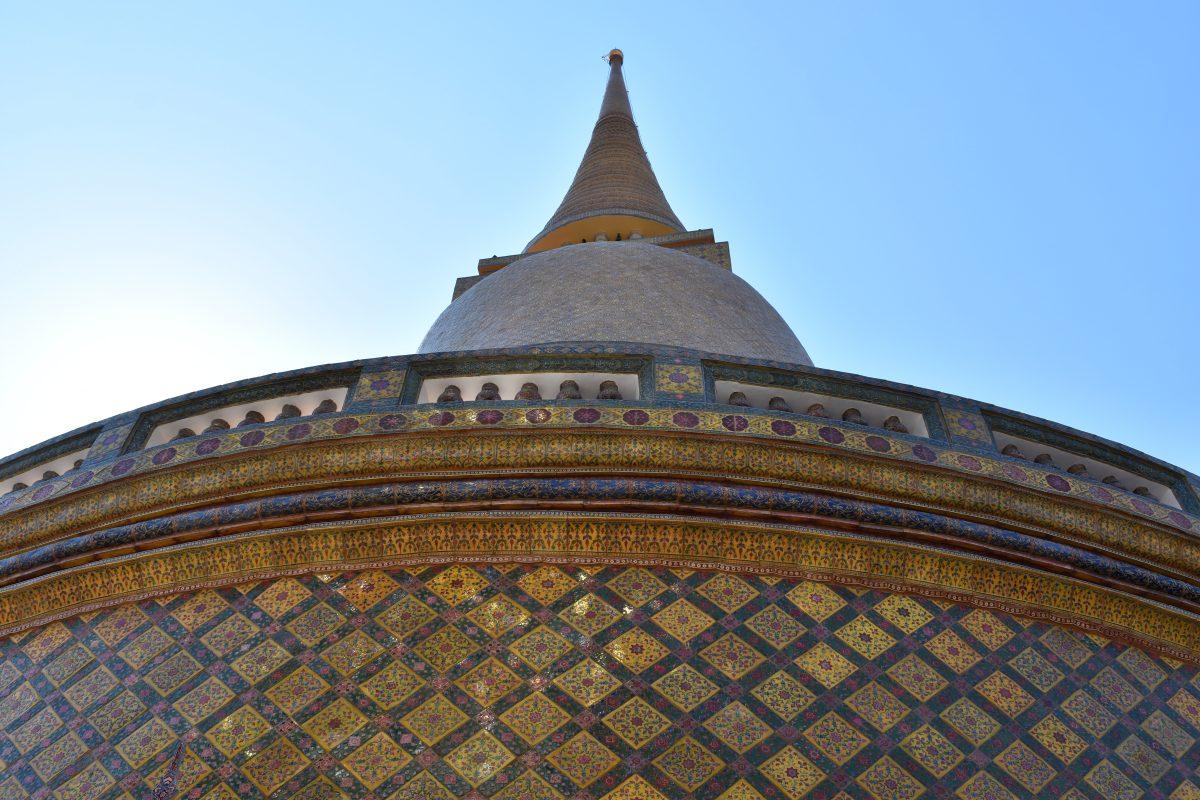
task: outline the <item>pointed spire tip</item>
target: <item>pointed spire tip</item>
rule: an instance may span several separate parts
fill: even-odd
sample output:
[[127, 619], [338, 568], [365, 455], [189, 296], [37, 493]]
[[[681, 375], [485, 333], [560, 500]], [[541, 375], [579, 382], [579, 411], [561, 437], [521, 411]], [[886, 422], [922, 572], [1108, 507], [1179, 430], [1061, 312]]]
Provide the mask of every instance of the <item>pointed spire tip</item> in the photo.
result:
[[619, 49], [613, 48], [607, 56], [606, 59], [610, 65], [619, 65], [623, 63], [623, 52]]

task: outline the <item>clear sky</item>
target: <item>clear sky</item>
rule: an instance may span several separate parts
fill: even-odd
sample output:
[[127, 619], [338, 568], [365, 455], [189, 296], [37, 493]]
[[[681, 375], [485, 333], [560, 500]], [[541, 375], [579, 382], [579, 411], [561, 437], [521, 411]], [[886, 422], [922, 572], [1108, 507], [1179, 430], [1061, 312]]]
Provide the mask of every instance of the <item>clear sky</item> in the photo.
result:
[[584, 150], [607, 76], [602, 54], [620, 46], [635, 114], [661, 184], [682, 221], [731, 241], [735, 270], [773, 301], [819, 365], [964, 395], [1072, 425], [1200, 471], [1200, 312], [1200, 2], [654, 4], [610, 2], [582, 4], [21, 3], [0, 1], [0, 453], [12, 452], [85, 423], [175, 395], [246, 377], [322, 363], [411, 352], [450, 297], [455, 276], [471, 274], [479, 257], [518, 252], [555, 209]]

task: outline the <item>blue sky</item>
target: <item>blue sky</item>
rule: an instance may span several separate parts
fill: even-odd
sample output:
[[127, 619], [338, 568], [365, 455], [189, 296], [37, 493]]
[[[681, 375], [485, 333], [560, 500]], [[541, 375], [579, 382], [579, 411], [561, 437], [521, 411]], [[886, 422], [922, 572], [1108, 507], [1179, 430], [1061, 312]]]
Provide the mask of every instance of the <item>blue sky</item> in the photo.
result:
[[735, 269], [767, 296], [794, 328], [818, 365], [965, 395], [1084, 429], [1200, 471], [1198, 276], [1200, 257], [1200, 3], [1151, 3], [587, 4], [446, 5], [442, 4], [0, 4], [0, 311], [8, 336], [0, 354], [0, 453], [12, 452], [87, 422], [181, 393], [241, 378], [314, 364], [411, 352], [450, 297], [454, 277], [473, 273], [478, 257], [517, 252], [555, 210], [586, 144], [607, 75], [601, 56], [612, 46], [626, 50], [626, 79], [645, 144], [667, 196], [688, 227], [710, 227], [731, 243]]

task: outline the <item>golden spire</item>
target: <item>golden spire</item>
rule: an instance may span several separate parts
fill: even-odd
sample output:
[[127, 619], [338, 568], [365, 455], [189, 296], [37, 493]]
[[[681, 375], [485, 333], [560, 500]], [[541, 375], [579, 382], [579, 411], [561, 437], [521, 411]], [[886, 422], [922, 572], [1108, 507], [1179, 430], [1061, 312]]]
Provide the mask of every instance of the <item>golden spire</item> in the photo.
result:
[[525, 252], [535, 252], [599, 237], [609, 239], [659, 235], [685, 230], [665, 198], [648, 160], [635, 125], [622, 72], [623, 53], [615, 48], [607, 56], [610, 72], [599, 115], [588, 147], [572, 183], [559, 207], [545, 227], [526, 247]]

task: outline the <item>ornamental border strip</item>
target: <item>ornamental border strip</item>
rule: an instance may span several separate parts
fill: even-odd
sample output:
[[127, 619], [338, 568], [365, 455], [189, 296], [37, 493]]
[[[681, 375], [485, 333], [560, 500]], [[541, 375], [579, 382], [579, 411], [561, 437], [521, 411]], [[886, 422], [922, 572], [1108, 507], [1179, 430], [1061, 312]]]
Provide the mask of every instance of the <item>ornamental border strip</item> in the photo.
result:
[[962, 450], [949, 445], [802, 415], [727, 408], [719, 409], [694, 405], [523, 403], [469, 403], [408, 406], [391, 413], [338, 414], [292, 423], [265, 423], [214, 434], [204, 434], [136, 452], [0, 498], [0, 520], [18, 510], [116, 479], [217, 455], [302, 442], [378, 433], [410, 432], [436, 429], [605, 428], [688, 431], [795, 441], [843, 449], [879, 457], [923, 462], [965, 473], [972, 473], [1051, 495], [1067, 497], [1116, 509], [1185, 531], [1200, 530], [1200, 519], [1126, 492], [1113, 491], [1096, 482], [1031, 463], [1016, 464], [1011, 458]]
[[99, 609], [153, 597], [303, 573], [455, 562], [509, 562], [635, 564], [762, 574], [844, 583], [937, 598], [1044, 620], [1097, 633], [1191, 663], [1200, 663], [1200, 617], [1126, 594], [980, 556], [947, 552], [927, 545], [881, 541], [875, 537], [811, 527], [674, 517], [670, 515], [623, 515], [577, 512], [561, 514], [418, 515], [364, 523], [323, 523], [249, 532], [84, 565], [0, 590], [0, 635], [7, 635]]

